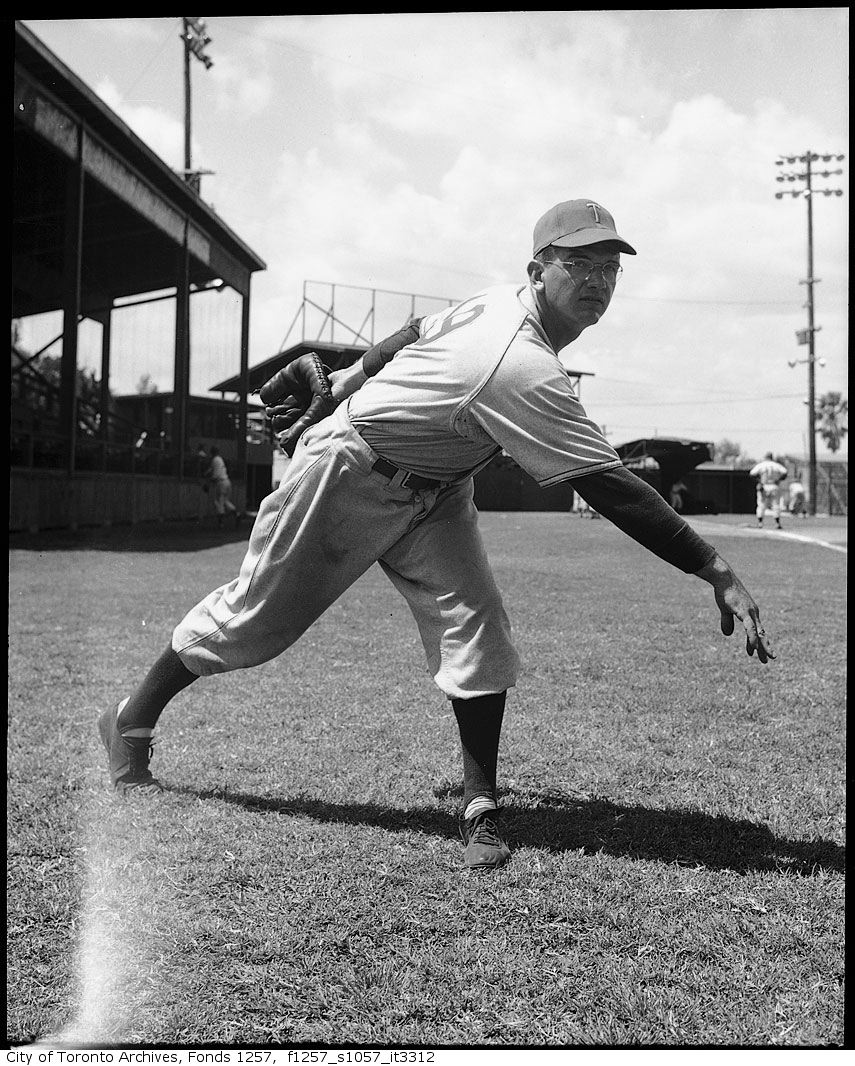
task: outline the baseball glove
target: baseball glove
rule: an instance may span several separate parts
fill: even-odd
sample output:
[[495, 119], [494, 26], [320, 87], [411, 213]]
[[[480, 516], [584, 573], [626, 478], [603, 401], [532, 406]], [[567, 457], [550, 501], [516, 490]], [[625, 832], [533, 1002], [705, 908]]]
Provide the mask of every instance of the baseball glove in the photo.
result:
[[313, 352], [296, 358], [262, 385], [257, 394], [265, 405], [265, 413], [281, 448], [287, 455], [292, 456], [301, 435], [312, 425], [319, 422], [333, 411], [337, 405], [333, 397], [329, 377], [330, 371], [317, 354]]

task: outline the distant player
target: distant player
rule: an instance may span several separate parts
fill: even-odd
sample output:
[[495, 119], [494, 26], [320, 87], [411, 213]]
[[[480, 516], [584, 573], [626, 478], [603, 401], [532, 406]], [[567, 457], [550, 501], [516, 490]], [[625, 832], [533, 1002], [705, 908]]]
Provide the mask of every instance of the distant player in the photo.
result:
[[803, 518], [807, 518], [806, 497], [805, 487], [798, 475], [789, 483], [788, 490], [789, 499], [788, 502], [788, 508], [789, 514]]
[[152, 731], [169, 699], [200, 677], [258, 665], [284, 653], [371, 565], [378, 563], [413, 611], [433, 680], [451, 703], [460, 733], [464, 791], [460, 822], [466, 867], [493, 870], [511, 857], [501, 832], [497, 790], [497, 759], [507, 690], [516, 684], [519, 664], [506, 613], [481, 540], [473, 497], [473, 475], [504, 450], [543, 487], [567, 481], [590, 506], [660, 558], [712, 585], [723, 634], [732, 635], [736, 618], [744, 628], [747, 652], [765, 663], [774, 656], [756, 604], [728, 564], [648, 485], [629, 471], [584, 409], [557, 354], [606, 313], [618, 282], [621, 255], [636, 252], [617, 232], [611, 214], [596, 201], [581, 198], [556, 205], [538, 221], [525, 282], [488, 288], [465, 302], [415, 322], [369, 350], [354, 366], [329, 375], [317, 356], [303, 356], [274, 376], [260, 391], [274, 430], [291, 458], [277, 489], [262, 502], [239, 575], [201, 600], [178, 625], [168, 646], [133, 693], [100, 717], [113, 786], [121, 792], [154, 793], [162, 789], [149, 770]]
[[219, 527], [222, 527], [225, 515], [230, 513], [237, 527], [240, 517], [239, 511], [231, 499], [232, 485], [226, 465], [217, 447], [213, 446], [211, 450], [211, 458], [206, 473], [210, 483], [213, 496], [213, 501]]
[[767, 452], [763, 460], [753, 466], [749, 472], [750, 476], [757, 479], [757, 501], [756, 514], [758, 527], [762, 527], [764, 517], [767, 511], [772, 512], [777, 528], [781, 529], [780, 517], [782, 508], [781, 497], [781, 482], [786, 479], [788, 471], [786, 467], [774, 460], [772, 452]]
[[675, 511], [680, 514], [684, 513], [686, 506], [686, 496], [688, 492], [688, 488], [680, 478], [670, 486], [670, 502]]

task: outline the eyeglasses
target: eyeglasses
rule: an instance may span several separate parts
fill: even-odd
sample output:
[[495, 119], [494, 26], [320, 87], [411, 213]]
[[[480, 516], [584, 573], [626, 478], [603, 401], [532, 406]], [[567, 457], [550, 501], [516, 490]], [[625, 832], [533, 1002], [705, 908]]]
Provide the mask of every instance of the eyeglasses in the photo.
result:
[[604, 282], [610, 286], [614, 286], [624, 269], [618, 264], [613, 262], [597, 264], [587, 259], [579, 259], [565, 260], [549, 260], [553, 264], [562, 267], [576, 284], [584, 284], [595, 271], [599, 271]]

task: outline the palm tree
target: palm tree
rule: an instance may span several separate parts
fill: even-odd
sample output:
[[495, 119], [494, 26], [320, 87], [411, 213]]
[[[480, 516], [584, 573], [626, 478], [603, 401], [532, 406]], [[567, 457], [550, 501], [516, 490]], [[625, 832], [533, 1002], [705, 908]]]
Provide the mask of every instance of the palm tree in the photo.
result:
[[817, 430], [832, 453], [837, 452], [848, 431], [848, 401], [843, 399], [841, 393], [832, 391], [824, 394], [818, 398], [816, 406]]

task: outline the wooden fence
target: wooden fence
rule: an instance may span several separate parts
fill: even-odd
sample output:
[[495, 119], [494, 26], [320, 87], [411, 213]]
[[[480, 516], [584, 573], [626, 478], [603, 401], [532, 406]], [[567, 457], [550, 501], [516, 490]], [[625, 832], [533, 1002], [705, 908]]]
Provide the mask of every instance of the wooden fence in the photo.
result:
[[[134, 524], [147, 521], [199, 520], [214, 513], [211, 497], [204, 492], [198, 480], [162, 476], [92, 471], [69, 474], [61, 470], [13, 468], [10, 473], [10, 531], [37, 531], [47, 529]], [[232, 500], [240, 512], [245, 510], [245, 484], [233, 480]]]

